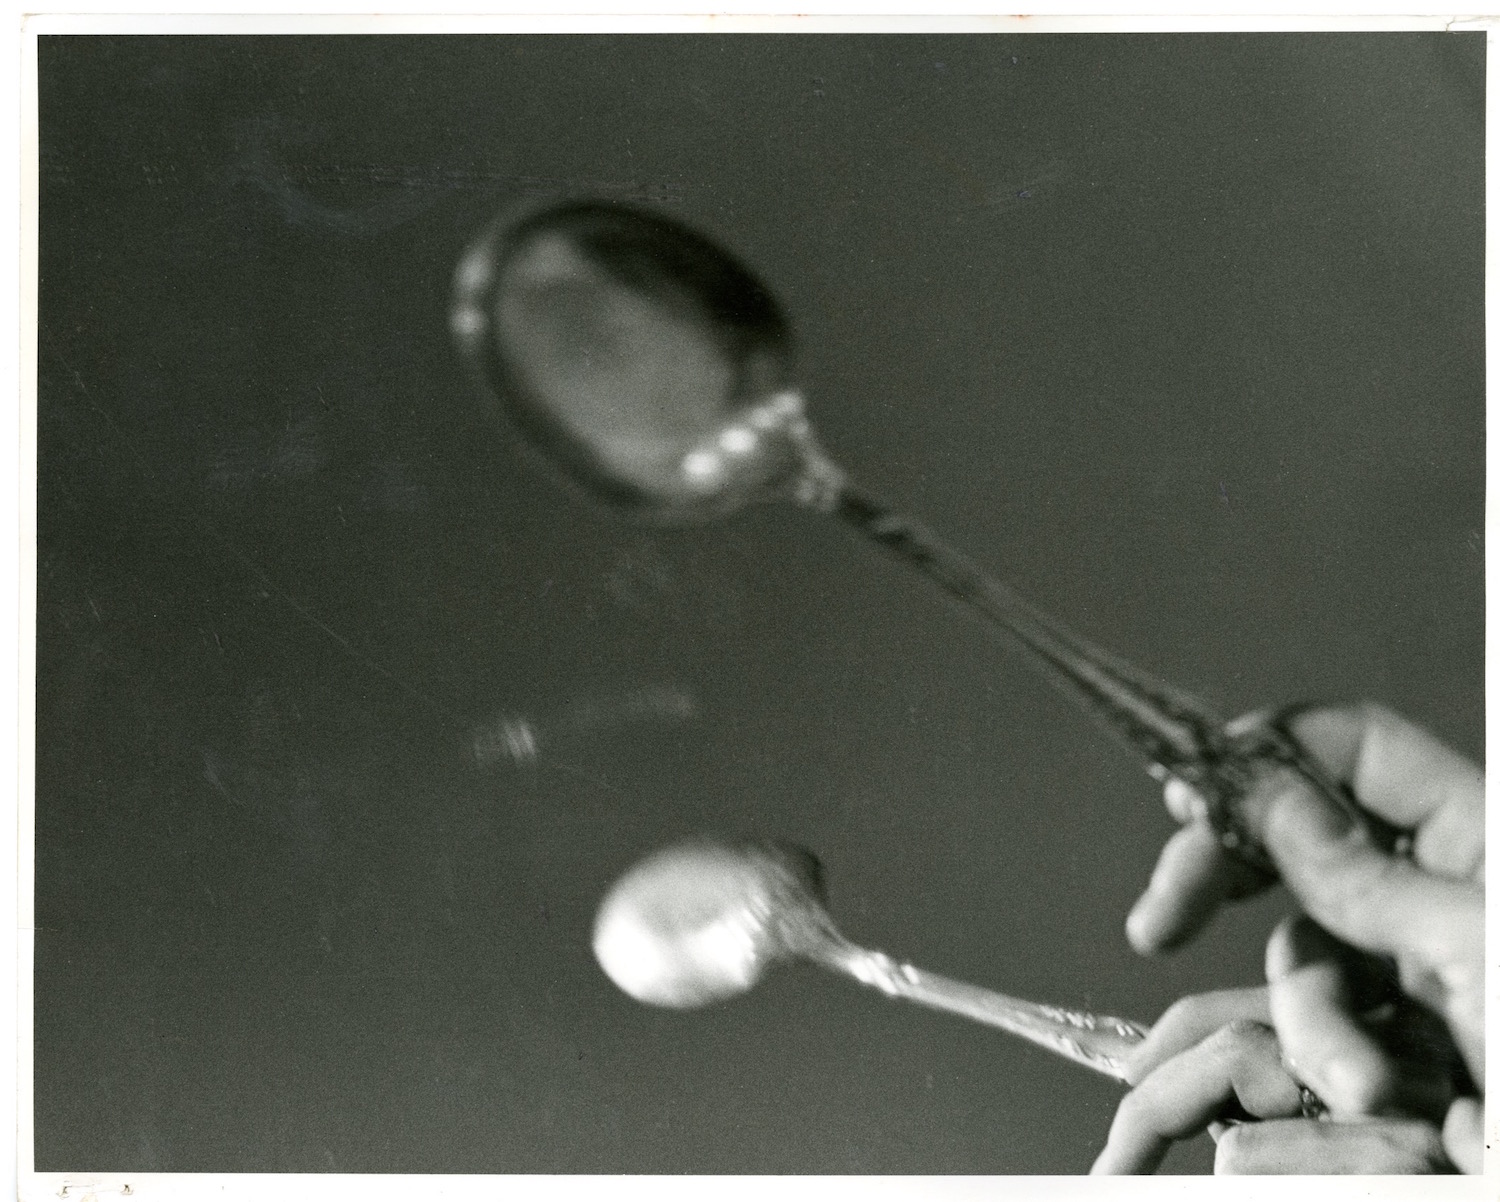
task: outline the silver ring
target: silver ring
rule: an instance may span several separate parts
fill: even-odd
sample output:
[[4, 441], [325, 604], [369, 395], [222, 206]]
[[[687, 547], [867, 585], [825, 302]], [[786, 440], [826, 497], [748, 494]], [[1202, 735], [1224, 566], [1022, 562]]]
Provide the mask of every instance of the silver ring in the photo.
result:
[[1327, 1107], [1314, 1091], [1307, 1086], [1298, 1084], [1302, 1116], [1307, 1119], [1322, 1120], [1328, 1118], [1329, 1114]]

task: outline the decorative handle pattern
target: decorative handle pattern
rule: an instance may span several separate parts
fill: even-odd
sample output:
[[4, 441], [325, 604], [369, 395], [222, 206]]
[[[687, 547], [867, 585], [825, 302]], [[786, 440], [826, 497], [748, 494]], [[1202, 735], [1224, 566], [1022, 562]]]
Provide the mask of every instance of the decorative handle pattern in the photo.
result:
[[[1132, 1051], [1147, 1037], [1151, 1028], [1133, 1020], [1027, 1001], [898, 962], [886, 954], [842, 942], [805, 953], [820, 963], [891, 996], [968, 1018], [1016, 1036], [1119, 1082], [1127, 1082], [1126, 1065]], [[1322, 1119], [1329, 1116], [1325, 1105], [1313, 1090], [1299, 1083], [1302, 1113], [1305, 1118]]]
[[862, 948], [843, 941], [805, 952], [822, 965], [891, 996], [962, 1016], [1012, 1034], [1116, 1080], [1125, 1081], [1125, 1063], [1131, 1051], [1148, 1035], [1149, 1028], [1131, 1020], [1031, 1002], [917, 968], [877, 951]]

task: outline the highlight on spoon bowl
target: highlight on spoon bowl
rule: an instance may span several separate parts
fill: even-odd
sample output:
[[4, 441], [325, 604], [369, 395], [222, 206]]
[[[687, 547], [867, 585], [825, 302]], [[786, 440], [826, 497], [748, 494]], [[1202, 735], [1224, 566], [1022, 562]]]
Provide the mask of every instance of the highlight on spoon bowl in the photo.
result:
[[573, 480], [603, 499], [664, 520], [696, 521], [723, 515], [796, 484], [804, 472], [811, 441], [800, 398], [791, 385], [791, 331], [773, 297], [741, 264], [706, 238], [664, 216], [601, 202], [575, 202], [498, 219], [469, 249], [457, 268], [451, 325], [459, 347], [488, 396]]

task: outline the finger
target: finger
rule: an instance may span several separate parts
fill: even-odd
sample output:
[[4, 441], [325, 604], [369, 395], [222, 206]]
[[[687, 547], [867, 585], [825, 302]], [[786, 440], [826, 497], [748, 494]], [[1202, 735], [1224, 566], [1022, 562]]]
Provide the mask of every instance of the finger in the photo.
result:
[[1285, 1058], [1298, 1077], [1316, 1091], [1335, 1118], [1377, 1114], [1394, 1102], [1399, 1076], [1396, 1066], [1355, 1017], [1358, 1008], [1338, 959], [1337, 942], [1304, 916], [1283, 921], [1273, 932], [1266, 953], [1269, 1007]]
[[1282, 921], [1268, 943], [1266, 961], [1270, 1008], [1286, 1060], [1294, 1075], [1314, 1089], [1335, 1117], [1355, 1117], [1394, 1112], [1440, 1121], [1464, 1075], [1452, 1035], [1439, 1017], [1426, 1007], [1402, 996], [1389, 966], [1342, 944], [1304, 916]]
[[1161, 1065], [1130, 1092], [1120, 1104], [1105, 1147], [1091, 1170], [1096, 1175], [1150, 1173], [1158, 1167], [1173, 1143], [1203, 1131], [1235, 1099], [1248, 1113], [1259, 1116], [1283, 1116], [1301, 1113], [1301, 1092], [1281, 1063], [1279, 1047], [1272, 1031], [1258, 1023], [1240, 1020], [1222, 1028], [1196, 1046]]
[[1187, 825], [1204, 812], [1206, 808], [1200, 797], [1190, 784], [1176, 777], [1169, 777], [1163, 787], [1163, 796], [1166, 807], [1173, 818], [1181, 825]]
[[1380, 954], [1416, 958], [1419, 963], [1435, 970], [1450, 965], [1483, 962], [1483, 886], [1428, 873], [1408, 859], [1386, 855], [1350, 824], [1349, 819], [1308, 784], [1288, 775], [1273, 777], [1273, 795], [1266, 800], [1264, 840], [1286, 884], [1311, 916], [1330, 932], [1360, 948]]
[[1262, 882], [1253, 870], [1226, 855], [1215, 835], [1205, 824], [1194, 822], [1175, 833], [1163, 848], [1147, 889], [1130, 912], [1126, 926], [1128, 940], [1138, 952], [1149, 954], [1174, 948], [1191, 938], [1209, 922], [1222, 902], [1231, 897], [1241, 896]]
[[1442, 1131], [1442, 1142], [1447, 1155], [1460, 1172], [1467, 1174], [1481, 1174], [1484, 1170], [1483, 1104], [1473, 1097], [1462, 1097], [1455, 1100], [1449, 1109]]
[[1414, 851], [1419, 863], [1445, 875], [1474, 879], [1482, 866], [1484, 843], [1484, 778], [1478, 766], [1413, 723], [1380, 705], [1368, 704], [1314, 709], [1299, 715], [1291, 724], [1300, 742], [1352, 788], [1361, 805], [1402, 828], [1417, 831]]
[[1349, 1122], [1294, 1120], [1239, 1124], [1222, 1133], [1216, 1147], [1215, 1173], [1223, 1174], [1425, 1174], [1453, 1172], [1437, 1128], [1430, 1123], [1403, 1119], [1371, 1119]]
[[1145, 1040], [1131, 1053], [1127, 1067], [1127, 1080], [1132, 1085], [1137, 1084], [1163, 1063], [1197, 1045], [1221, 1028], [1236, 1020], [1248, 1020], [1269, 1027], [1272, 1022], [1267, 987], [1260, 986], [1212, 992], [1186, 997], [1173, 1004], [1153, 1026]]

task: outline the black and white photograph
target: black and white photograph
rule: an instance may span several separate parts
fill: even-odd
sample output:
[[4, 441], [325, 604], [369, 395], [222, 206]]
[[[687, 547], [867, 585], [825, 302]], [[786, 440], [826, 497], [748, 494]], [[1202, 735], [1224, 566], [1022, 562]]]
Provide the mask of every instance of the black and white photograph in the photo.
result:
[[174, 1175], [601, 1177], [863, 1178], [1484, 1172], [1485, 123], [1487, 35], [1482, 29], [949, 32], [915, 22], [893, 32], [37, 32], [35, 54], [35, 580], [34, 779], [22, 788], [31, 889], [20, 1174], [28, 1201], [95, 1180], [145, 1199]]

